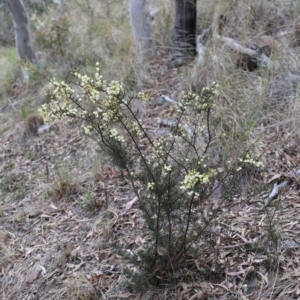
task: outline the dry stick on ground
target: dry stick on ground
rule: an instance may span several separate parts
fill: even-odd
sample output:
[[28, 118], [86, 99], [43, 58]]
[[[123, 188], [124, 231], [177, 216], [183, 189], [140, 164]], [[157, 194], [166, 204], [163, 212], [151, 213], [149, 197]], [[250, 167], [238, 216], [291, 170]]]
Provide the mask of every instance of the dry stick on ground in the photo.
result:
[[278, 195], [281, 190], [290, 183], [290, 180], [287, 180], [283, 181], [283, 182], [279, 184], [275, 183], [273, 187], [272, 191], [268, 198], [266, 200], [264, 204], [264, 207], [267, 207], [273, 199], [275, 199]]
[[217, 9], [214, 18], [213, 24], [207, 29], [203, 30], [202, 34], [197, 37], [196, 41], [196, 45], [198, 54], [198, 58], [197, 65], [199, 67], [203, 64], [206, 51], [205, 44], [211, 35], [214, 41], [221, 41], [224, 45], [241, 54], [246, 55], [250, 57], [255, 61], [256, 61], [258, 66], [265, 67], [271, 69], [273, 65], [272, 60], [267, 56], [261, 52], [261, 49], [255, 50], [244, 47], [240, 43], [231, 38], [221, 36], [221, 30], [223, 26], [226, 19], [219, 9]]
[[[277, 197], [280, 192], [281, 191], [282, 191], [285, 186], [290, 185], [293, 181], [290, 179], [286, 179], [281, 183], [279, 184], [275, 183], [273, 187], [272, 191], [269, 196], [266, 200], [264, 204], [264, 207], [267, 207], [270, 203], [271, 201]], [[294, 175], [296, 178], [300, 177], [300, 169], [298, 169], [294, 174]]]
[[259, 66], [264, 67], [268, 67], [266, 68], [271, 69], [273, 65], [272, 60], [263, 53], [260, 53], [260, 50], [256, 50], [256, 51], [249, 48], [244, 47], [234, 40], [230, 38], [226, 37], [223, 37], [217, 34], [215, 34], [214, 39], [215, 39], [222, 42], [227, 46], [233, 50], [234, 50], [242, 54], [248, 55], [249, 56], [255, 60]]
[[166, 95], [162, 94], [164, 95], [161, 95], [162, 100], [164, 100], [164, 101], [173, 105], [176, 105], [177, 103], [177, 102]]

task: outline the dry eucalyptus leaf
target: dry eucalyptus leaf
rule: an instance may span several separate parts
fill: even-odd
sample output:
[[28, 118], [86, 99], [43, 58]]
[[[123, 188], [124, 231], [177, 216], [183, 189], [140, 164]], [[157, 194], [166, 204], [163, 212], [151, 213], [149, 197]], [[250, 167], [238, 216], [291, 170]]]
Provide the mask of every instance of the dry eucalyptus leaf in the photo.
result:
[[29, 274], [28, 274], [25, 282], [29, 284], [34, 282], [37, 278], [39, 274], [42, 271], [45, 275], [46, 271], [45, 268], [41, 265], [37, 264], [32, 267], [32, 268], [29, 272]]
[[133, 204], [137, 201], [137, 199], [139, 198], [135, 197], [133, 199], [125, 204], [125, 207], [127, 210], [131, 208]]

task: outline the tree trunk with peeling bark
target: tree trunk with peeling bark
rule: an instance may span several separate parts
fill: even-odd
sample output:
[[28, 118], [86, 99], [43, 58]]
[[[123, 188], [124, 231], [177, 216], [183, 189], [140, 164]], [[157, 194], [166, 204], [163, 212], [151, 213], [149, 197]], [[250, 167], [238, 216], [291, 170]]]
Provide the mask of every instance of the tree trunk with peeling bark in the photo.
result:
[[[29, 19], [23, 2], [22, 0], [6, 0], [9, 9], [13, 19], [15, 35], [16, 46], [18, 53], [20, 59], [25, 62], [28, 61], [36, 65], [38, 64], [32, 45], [30, 35], [31, 36]], [[23, 69], [24, 78], [26, 76]], [[27, 80], [26, 78], [23, 79]]]
[[197, 14], [196, 7], [196, 0], [175, 0], [175, 17], [173, 42], [174, 50], [173, 49], [172, 65], [177, 66], [182, 65], [190, 56], [194, 56], [196, 53], [196, 18]]
[[138, 56], [142, 60], [149, 58], [153, 54], [155, 46], [152, 29], [151, 22], [153, 18], [147, 7], [147, 0], [129, 0], [129, 9], [130, 21], [134, 37], [134, 41]]

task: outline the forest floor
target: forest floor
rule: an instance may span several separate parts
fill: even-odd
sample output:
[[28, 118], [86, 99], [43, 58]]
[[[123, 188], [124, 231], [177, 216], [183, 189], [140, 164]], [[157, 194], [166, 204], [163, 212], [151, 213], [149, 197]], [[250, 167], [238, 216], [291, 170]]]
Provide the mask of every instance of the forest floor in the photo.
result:
[[[264, 174], [258, 178], [249, 176], [244, 184], [249, 188], [243, 188], [222, 207], [222, 214], [215, 219], [209, 238], [203, 240], [201, 256], [189, 263], [189, 268], [179, 269], [176, 274], [176, 282], [157, 287], [149, 287], [148, 291], [136, 292], [127, 287], [128, 276], [123, 270], [137, 271], [136, 267], [127, 263], [111, 245], [116, 244], [132, 251], [149, 243], [145, 234], [147, 227], [138, 206], [136, 195], [117, 169], [98, 150], [98, 145], [79, 132], [78, 127], [74, 122], [56, 121], [46, 126], [40, 126], [38, 135], [28, 131], [27, 106], [23, 104], [33, 98], [33, 105], [41, 106], [42, 78], [36, 79], [34, 83], [22, 83], [20, 73], [10, 83], [10, 93], [0, 92], [0, 298], [6, 299], [213, 299], [300, 299], [300, 235], [300, 203], [298, 177], [294, 175], [300, 168], [299, 135], [278, 122], [262, 119], [258, 126], [259, 132], [263, 134], [263, 148]], [[183, 79], [193, 68], [192, 63], [186, 67], [174, 68], [169, 67], [170, 53], [163, 49], [150, 64], [140, 86], [152, 94], [155, 99], [164, 94], [179, 102], [181, 93], [187, 86]], [[170, 106], [154, 101], [143, 110], [143, 124], [159, 135], [166, 129], [159, 126], [156, 120], [170, 117]], [[275, 183], [279, 183], [289, 179], [289, 185], [264, 209], [263, 204], [269, 196]], [[258, 72], [243, 71], [243, 79], [237, 85], [238, 98], [243, 96], [240, 87], [263, 76]], [[282, 121], [289, 117], [279, 104]], [[231, 68], [226, 77], [228, 86], [233, 77]]]
[[[179, 278], [174, 287], [154, 288], [143, 294], [128, 291], [123, 270], [135, 268], [126, 263], [110, 245], [117, 241], [121, 245], [133, 249], [146, 243], [144, 236], [145, 224], [137, 205], [135, 196], [130, 186], [124, 183], [118, 170], [112, 166], [99, 164], [100, 157], [96, 154], [97, 145], [80, 134], [71, 122], [57, 122], [51, 125], [51, 131], [42, 132], [37, 136], [26, 136], [25, 124], [18, 123], [1, 137], [1, 196], [2, 200], [0, 225], [1, 267], [1, 295], [3, 299], [193, 299], [208, 297], [212, 299], [293, 299], [299, 293], [298, 270], [300, 239], [298, 235], [300, 198], [297, 184], [293, 183], [268, 211], [262, 208], [262, 203], [269, 195], [272, 189], [269, 181], [296, 170], [300, 163], [300, 156], [297, 151], [299, 143], [294, 140], [289, 142], [289, 137], [275, 129], [270, 131], [267, 140], [272, 144], [277, 144], [276, 151], [267, 155], [271, 169], [266, 170], [264, 181], [266, 185], [265, 191], [258, 194], [250, 193], [238, 196], [227, 203], [218, 219], [211, 238], [216, 240], [216, 251], [222, 271], [211, 270], [209, 275], [201, 276], [205, 267], [205, 259], [200, 257], [196, 264], [199, 268], [191, 268], [189, 278]], [[146, 88], [159, 95], [164, 93], [169, 86], [180, 86], [177, 69], [168, 69], [166, 62], [157, 61], [151, 67], [156, 76], [149, 80]], [[156, 121], [157, 117], [163, 118], [169, 111], [158, 104], [146, 109], [144, 120], [146, 126], [152, 126], [154, 131], [161, 130]], [[7, 116], [15, 113], [17, 97], [12, 97], [10, 104], [1, 109], [1, 123], [7, 122]], [[268, 229], [281, 236], [276, 251], [266, 234]], [[178, 96], [178, 89], [168, 92], [173, 98]], [[277, 265], [272, 265], [274, 255], [278, 258]]]

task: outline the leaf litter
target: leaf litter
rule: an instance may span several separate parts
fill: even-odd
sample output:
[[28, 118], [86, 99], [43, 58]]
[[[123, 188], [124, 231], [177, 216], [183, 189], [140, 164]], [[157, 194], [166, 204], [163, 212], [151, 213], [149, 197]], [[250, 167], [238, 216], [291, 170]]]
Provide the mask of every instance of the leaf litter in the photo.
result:
[[[278, 193], [266, 208], [262, 205], [269, 196], [273, 182], [279, 184], [299, 170], [300, 156], [297, 151], [287, 151], [298, 146], [298, 141], [275, 129], [269, 129], [270, 146], [266, 154], [266, 171], [263, 182], [267, 188], [256, 195], [237, 196], [233, 201], [229, 201], [215, 221], [208, 238], [199, 242], [202, 254], [185, 258], [191, 268], [179, 268], [175, 276], [177, 285], [151, 289], [143, 295], [126, 290], [124, 268], [135, 269], [123, 260], [110, 245], [116, 243], [134, 250], [147, 244], [146, 225], [137, 206], [137, 198], [126, 184], [121, 183], [120, 173], [108, 163], [93, 175], [90, 171], [93, 167], [92, 154], [97, 145], [76, 132], [73, 125], [67, 122], [61, 122], [54, 125], [60, 130], [47, 132], [23, 142], [15, 131], [1, 138], [0, 165], [2, 179], [11, 172], [24, 175], [25, 192], [11, 202], [12, 193], [8, 192], [3, 199], [1, 207], [0, 236], [1, 295], [3, 299], [198, 299], [206, 297], [214, 299], [290, 299], [299, 297], [300, 291], [299, 283], [300, 237], [299, 209], [300, 203], [298, 180], [294, 178], [282, 193]], [[59, 197], [54, 197], [53, 184], [60, 176], [57, 163], [69, 161], [71, 176], [68, 182], [72, 187], [71, 191], [63, 190]], [[145, 122], [155, 135], [160, 129], [153, 121], [154, 117], [169, 115], [169, 107], [164, 112], [158, 103], [147, 112]], [[270, 240], [268, 235], [278, 231], [281, 235]], [[153, 84], [163, 89], [163, 84], [155, 79]], [[177, 91], [172, 91], [169, 98], [177, 99]], [[174, 75], [167, 79], [175, 85], [176, 80]], [[166, 249], [160, 248], [158, 254], [163, 254]], [[161, 69], [161, 64], [151, 67]], [[276, 222], [270, 224], [270, 218]], [[210, 201], [216, 201], [215, 196]]]

